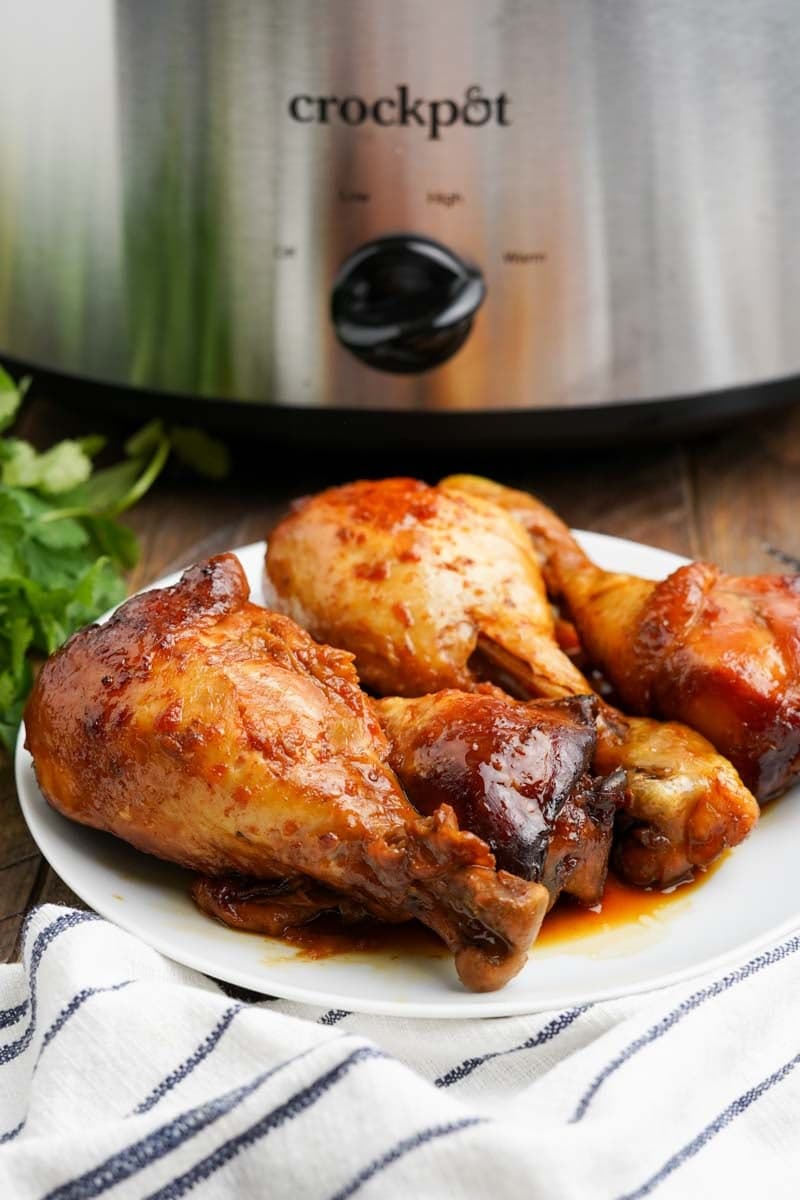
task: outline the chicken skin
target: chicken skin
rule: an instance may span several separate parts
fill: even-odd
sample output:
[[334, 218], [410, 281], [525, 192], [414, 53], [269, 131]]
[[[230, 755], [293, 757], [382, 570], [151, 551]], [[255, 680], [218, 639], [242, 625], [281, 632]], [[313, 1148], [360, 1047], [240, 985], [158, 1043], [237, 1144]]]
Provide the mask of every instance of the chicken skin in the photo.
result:
[[557, 698], [590, 690], [577, 669], [570, 676], [571, 687], [565, 693], [563, 675], [571, 666], [554, 642], [552, 619], [539, 567], [523, 528], [493, 503], [441, 491], [410, 478], [352, 483], [298, 502], [270, 536], [266, 561], [268, 602], [292, 617], [316, 638], [353, 651], [362, 684], [378, 693], [414, 697], [446, 688], [469, 690], [475, 682], [470, 660], [480, 638], [525, 659], [536, 678], [536, 695]]
[[[767, 800], [783, 792], [800, 773], [800, 576], [731, 577], [704, 561], [682, 566], [660, 583], [602, 570], [587, 557], [559, 517], [526, 493], [507, 492], [504, 503], [528, 529], [543, 557], [553, 592], [565, 601], [589, 661], [610, 679], [623, 705], [632, 712], [681, 720], [704, 735], [730, 761], [759, 800]], [[473, 486], [482, 499], [503, 497], [504, 489], [480, 479]]]
[[[454, 487], [432, 487], [408, 478], [349, 484], [303, 501], [271, 533], [266, 560], [266, 586], [275, 607], [290, 614], [315, 636], [352, 651], [362, 680], [377, 693], [414, 697], [447, 688], [470, 690], [487, 680], [522, 698], [539, 697], [558, 699], [591, 693], [590, 684], [556, 643], [553, 616], [531, 540], [517, 520], [492, 500]], [[600, 702], [595, 770], [602, 775], [621, 767], [628, 773], [623, 832], [615, 853], [618, 867], [628, 881], [661, 887], [712, 861], [722, 850], [743, 840], [758, 816], [758, 807], [734, 770], [704, 738], [683, 726], [629, 718]]]
[[410, 799], [422, 813], [433, 813], [442, 802], [453, 807], [460, 826], [478, 835], [490, 846], [498, 865], [519, 876], [545, 883], [553, 905], [561, 891], [575, 894], [584, 904], [598, 904], [605, 884], [614, 814], [622, 798], [623, 773], [606, 781], [594, 781], [589, 773], [596, 744], [596, 701], [589, 697], [522, 704], [493, 688], [471, 693], [447, 690], [416, 699], [393, 697], [376, 701], [376, 711], [391, 744], [390, 762]]
[[459, 830], [452, 808], [440, 806], [430, 816], [420, 816], [409, 802], [388, 762], [389, 746], [357, 678], [350, 654], [317, 644], [289, 619], [249, 603], [246, 577], [235, 555], [224, 555], [189, 569], [175, 586], [138, 595], [125, 603], [107, 623], [80, 631], [46, 663], [37, 680], [26, 710], [27, 737], [41, 790], [51, 805], [68, 818], [117, 835], [138, 848], [208, 876], [273, 881], [278, 877], [303, 877], [385, 921], [420, 919], [446, 941], [464, 985], [479, 991], [500, 987], [521, 968], [549, 901], [545, 887], [497, 870], [489, 847], [473, 834]]
[[232, 928], [278, 938], [284, 937], [292, 931], [309, 924], [321, 916], [334, 915], [346, 925], [361, 922], [369, 918], [369, 911], [356, 901], [321, 885], [304, 876], [283, 876], [272, 879], [252, 878], [236, 875], [214, 877], [201, 875], [194, 879], [191, 889], [192, 898], [201, 910]]

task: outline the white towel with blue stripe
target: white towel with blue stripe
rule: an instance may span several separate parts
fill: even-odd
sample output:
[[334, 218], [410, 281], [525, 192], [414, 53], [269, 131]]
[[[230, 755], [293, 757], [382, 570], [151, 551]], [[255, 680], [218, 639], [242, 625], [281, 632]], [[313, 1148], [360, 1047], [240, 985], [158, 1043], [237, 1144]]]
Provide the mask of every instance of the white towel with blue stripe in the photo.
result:
[[0, 1199], [5, 1200], [177, 1199], [184, 1196], [324, 1200], [379, 1197], [584, 1200], [798, 1197], [800, 1187], [800, 937], [792, 937], [722, 973], [666, 990], [561, 1012], [492, 1020], [432, 1022], [372, 1017], [281, 1002], [234, 999], [212, 981], [167, 959], [95, 915], [47, 905], [34, 913], [26, 928], [23, 963], [0, 968]]

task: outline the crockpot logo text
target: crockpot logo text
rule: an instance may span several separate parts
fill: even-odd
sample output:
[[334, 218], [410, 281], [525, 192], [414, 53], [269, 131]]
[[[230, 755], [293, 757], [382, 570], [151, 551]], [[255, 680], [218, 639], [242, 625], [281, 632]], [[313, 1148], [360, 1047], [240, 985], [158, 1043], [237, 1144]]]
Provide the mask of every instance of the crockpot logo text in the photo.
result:
[[296, 122], [327, 125], [337, 123], [354, 126], [370, 123], [383, 127], [416, 126], [427, 129], [429, 140], [439, 140], [443, 130], [455, 125], [482, 126], [493, 122], [501, 126], [509, 126], [511, 122], [508, 115], [510, 100], [504, 91], [493, 97], [485, 96], [480, 85], [468, 87], [463, 100], [449, 99], [428, 100], [414, 96], [407, 85], [398, 85], [394, 95], [386, 95], [370, 101], [354, 95], [344, 97], [297, 94], [290, 99], [288, 109], [290, 117]]

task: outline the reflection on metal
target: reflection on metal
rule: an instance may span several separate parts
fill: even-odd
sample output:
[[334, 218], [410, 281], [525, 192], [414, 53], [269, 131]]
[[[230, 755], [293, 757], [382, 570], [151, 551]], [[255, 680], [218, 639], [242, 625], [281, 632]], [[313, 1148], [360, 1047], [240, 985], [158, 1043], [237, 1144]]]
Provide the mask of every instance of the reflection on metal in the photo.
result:
[[[385, 409], [489, 409], [581, 405], [704, 391], [800, 372], [800, 22], [794, 0], [572, 0], [568, 5], [539, 0], [356, 0], [334, 5], [321, 0], [69, 0], [0, 0], [0, 353], [107, 381], [264, 403]], [[489, 293], [464, 348], [437, 370], [404, 377], [385, 376], [354, 360], [336, 341], [329, 319], [330, 287], [341, 261], [370, 237], [410, 231], [436, 238], [481, 268]], [[380, 123], [399, 111], [374, 100], [398, 97], [403, 86], [409, 101], [440, 102], [432, 130], [430, 106], [401, 126]], [[466, 123], [463, 104], [480, 93], [493, 107], [485, 125]]]

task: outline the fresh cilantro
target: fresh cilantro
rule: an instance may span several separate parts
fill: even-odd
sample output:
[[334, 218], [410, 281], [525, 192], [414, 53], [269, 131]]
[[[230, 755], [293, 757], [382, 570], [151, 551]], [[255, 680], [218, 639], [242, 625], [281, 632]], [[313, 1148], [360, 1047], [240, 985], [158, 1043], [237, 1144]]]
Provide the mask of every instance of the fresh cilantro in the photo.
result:
[[30, 383], [30, 378], [26, 377], [17, 384], [0, 365], [0, 431], [6, 429], [13, 423], [18, 409]]
[[128, 438], [123, 447], [127, 456], [135, 458], [155, 450], [165, 437], [165, 431], [163, 423], [160, 419], [154, 419]]
[[151, 421], [126, 442], [124, 461], [96, 470], [91, 460], [104, 448], [105, 438], [95, 435], [62, 441], [42, 453], [25, 440], [1, 435], [14, 421], [30, 380], [15, 381], [0, 367], [0, 745], [12, 750], [24, 704], [32, 682], [34, 661], [52, 653], [74, 632], [120, 602], [126, 594], [123, 572], [136, 565], [140, 551], [133, 531], [117, 520], [119, 515], [138, 501], [156, 481], [172, 452], [181, 462], [214, 480], [222, 479], [229, 470], [228, 449], [200, 430], [166, 426], [159, 420]]
[[196, 428], [174, 426], [171, 430], [171, 442], [174, 453], [183, 463], [202, 475], [215, 480], [225, 479], [230, 469], [229, 453], [227, 447], [204, 431]]
[[87, 481], [92, 472], [92, 461], [78, 441], [64, 440], [43, 453], [38, 453], [29, 443], [16, 439], [3, 439], [3, 445], [0, 455], [2, 462], [0, 469], [0, 482], [8, 486], [35, 488], [45, 495], [55, 495], [66, 492]]

